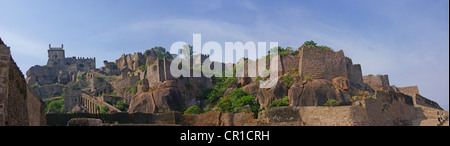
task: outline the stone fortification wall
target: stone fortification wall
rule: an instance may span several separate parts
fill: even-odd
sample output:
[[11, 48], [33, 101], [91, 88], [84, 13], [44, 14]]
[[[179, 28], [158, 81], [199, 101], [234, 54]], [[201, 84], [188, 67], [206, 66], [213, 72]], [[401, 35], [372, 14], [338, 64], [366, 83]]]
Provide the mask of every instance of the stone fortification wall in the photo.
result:
[[339, 106], [335, 107], [317, 106], [284, 107], [282, 107], [269, 109], [260, 113], [259, 125], [291, 125], [322, 126], [384, 126], [407, 125], [416, 125], [415, 121], [426, 119], [422, 109], [413, 106], [413, 100], [410, 96], [390, 91], [377, 91], [375, 99], [371, 98], [365, 99], [365, 105], [361, 107], [359, 106]]
[[161, 83], [167, 80], [172, 80], [175, 78], [171, 75], [170, 71], [170, 67], [171, 61], [165, 58], [161, 59], [157, 59], [154, 63], [149, 65], [147, 68], [147, 78], [149, 82], [149, 86], [152, 87]]
[[374, 90], [388, 90], [393, 91], [393, 88], [390, 86], [389, 81], [388, 75], [377, 75], [375, 76], [371, 75], [367, 75], [369, 76], [364, 76], [363, 79], [364, 83], [368, 85]]
[[310, 46], [305, 46], [300, 49], [299, 55], [300, 59], [299, 62], [299, 66], [298, 70], [301, 76], [308, 76], [314, 79], [326, 79], [331, 80], [337, 77], [344, 77], [348, 78], [352, 82], [362, 82], [361, 67], [358, 65], [353, 65], [350, 58], [344, 56], [344, 52], [342, 50], [335, 52], [332, 50], [327, 50]]
[[415, 94], [413, 97], [413, 98], [415, 101], [415, 105], [418, 106], [424, 106], [433, 108], [441, 110], [443, 110], [439, 105], [439, 104], [434, 101], [431, 100], [419, 94]]
[[410, 86], [406, 87], [398, 87], [398, 90], [403, 93], [410, 96], [414, 96], [416, 94], [420, 94], [419, 91], [418, 86]]
[[34, 126], [45, 125], [45, 121], [44, 104], [32, 91], [28, 86], [22, 73], [14, 61], [10, 53], [10, 48], [2, 43], [0, 46], [0, 126]]
[[181, 113], [177, 112], [170, 112], [166, 113], [155, 114], [147, 113], [131, 113], [133, 114], [125, 113], [103, 114], [91, 114], [87, 113], [69, 114], [47, 114], [47, 125], [52, 126], [67, 126], [68, 121], [73, 118], [92, 118], [101, 119], [103, 123], [114, 124], [168, 124], [172, 125], [181, 123]]

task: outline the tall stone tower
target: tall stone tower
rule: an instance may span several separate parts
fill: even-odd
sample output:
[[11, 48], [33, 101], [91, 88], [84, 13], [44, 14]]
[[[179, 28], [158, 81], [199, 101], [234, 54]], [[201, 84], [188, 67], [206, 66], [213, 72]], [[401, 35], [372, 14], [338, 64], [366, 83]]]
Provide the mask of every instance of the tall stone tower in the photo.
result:
[[65, 53], [62, 44], [61, 47], [52, 47], [50, 43], [49, 45], [48, 56], [48, 61], [47, 66], [53, 67], [57, 67], [64, 66]]

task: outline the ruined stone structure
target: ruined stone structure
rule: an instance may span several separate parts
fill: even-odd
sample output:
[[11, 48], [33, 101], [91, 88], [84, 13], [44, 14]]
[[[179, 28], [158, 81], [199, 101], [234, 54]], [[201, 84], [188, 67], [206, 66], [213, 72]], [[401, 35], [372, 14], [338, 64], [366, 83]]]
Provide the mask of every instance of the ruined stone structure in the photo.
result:
[[402, 93], [412, 97], [415, 106], [424, 106], [439, 109], [443, 110], [442, 109], [437, 103], [421, 95], [420, 95], [419, 91], [418, 86], [410, 86], [406, 87], [398, 87], [398, 90]]
[[113, 106], [105, 102], [98, 100], [91, 96], [85, 93], [82, 93], [81, 100], [80, 99], [80, 104], [85, 107], [86, 107], [89, 112], [90, 113], [94, 114], [98, 114], [99, 112], [99, 108], [103, 106], [107, 106], [108, 107], [110, 111], [115, 112], [121, 112], [120, 110]]
[[37, 65], [30, 68], [27, 72], [27, 82], [30, 86], [35, 84], [40, 86], [57, 83], [65, 84], [73, 80], [77, 76], [73, 76], [78, 72], [81, 72], [91, 70], [95, 70], [96, 68], [95, 61], [95, 57], [93, 58], [76, 57], [68, 58], [65, 57], [65, 52], [63, 46], [59, 47], [52, 47], [49, 43], [48, 56], [48, 61], [46, 66], [41, 66]]
[[363, 77], [365, 83], [375, 90], [382, 91], [392, 91], [399, 92], [412, 97], [413, 105], [417, 107], [420, 106], [424, 106], [443, 110], [442, 109], [437, 103], [421, 95], [420, 95], [419, 91], [418, 86], [398, 87], [399, 88], [391, 86], [390, 87], [388, 75], [375, 75], [377, 76], [372, 75], [368, 75]]
[[398, 90], [403, 93], [410, 96], [413, 96], [417, 94], [421, 94], [419, 92], [418, 86], [410, 86], [406, 87], [398, 87]]
[[168, 59], [164, 58], [162, 59], [158, 59], [154, 62], [155, 63], [148, 66], [150, 67], [147, 67], [147, 73], [149, 74], [147, 77], [150, 87], [154, 86], [155, 85], [160, 84], [165, 81], [168, 80], [172, 80], [174, 79], [171, 74], [170, 71], [170, 62]]
[[[250, 107], [239, 109], [232, 113], [210, 112], [197, 115], [182, 115], [180, 112], [194, 105], [203, 108], [211, 104], [206, 98], [206, 89], [214, 86], [211, 78], [206, 78], [202, 73], [200, 77], [173, 77], [170, 72], [171, 57], [162, 58], [152, 49], [145, 53], [124, 54], [118, 59], [113, 62], [104, 61], [105, 68], [95, 69], [95, 59], [87, 59], [65, 58], [63, 47], [55, 47], [49, 46], [49, 59], [46, 66], [34, 66], [27, 72], [29, 85], [35, 85], [32, 89], [38, 95], [42, 97], [55, 97], [65, 95], [65, 107], [64, 112], [72, 111], [84, 114], [64, 115], [52, 114], [51, 118], [62, 118], [64, 122], [80, 116], [91, 117], [98, 117], [108, 123], [121, 122], [132, 122], [150, 124], [171, 124], [203, 126], [208, 125], [232, 126], [271, 125], [416, 125], [424, 120], [430, 120], [432, 111], [441, 111], [438, 104], [420, 95], [417, 87], [394, 88], [389, 85], [388, 75], [362, 76], [361, 66], [353, 63], [351, 59], [345, 56], [343, 51], [334, 51], [311, 46], [302, 46], [297, 55], [288, 54], [278, 55], [278, 78], [276, 87], [268, 89], [259, 88], [259, 83], [255, 77], [235, 77], [236, 82], [224, 89], [223, 97], [229, 95], [232, 90], [238, 88], [255, 97], [255, 101], [260, 104], [260, 108], [266, 108], [255, 120], [253, 113], [243, 112]], [[255, 73], [247, 68], [251, 65], [256, 65], [258, 70], [258, 62], [243, 58], [235, 64], [230, 64], [221, 63], [222, 70], [229, 74], [235, 66], [237, 70], [244, 66], [244, 76]], [[191, 57], [189, 69], [191, 76], [202, 68], [200, 64], [207, 61], [208, 56], [199, 54]], [[288, 96], [290, 107], [280, 108], [271, 107], [271, 102]], [[122, 100], [129, 105], [128, 111], [121, 111], [113, 106], [118, 100]], [[108, 107], [112, 113], [123, 112], [109, 115], [99, 114], [99, 109], [102, 105]], [[341, 105], [337, 107], [326, 107], [326, 102], [336, 100]], [[160, 114], [176, 112], [165, 119], [153, 119], [164, 117]], [[266, 60], [266, 68], [270, 68], [270, 60]], [[270, 77], [260, 78], [258, 80], [266, 80]], [[52, 120], [50, 126], [59, 120]], [[66, 125], [66, 123], [60, 123], [56, 125]]]
[[95, 57], [93, 58], [77, 57], [79, 58], [74, 57], [70, 58], [65, 58], [65, 52], [62, 44], [61, 47], [52, 47], [49, 43], [48, 58], [47, 66], [52, 67], [64, 68], [61, 70], [78, 71], [84, 71], [89, 70], [96, 69], [95, 64]]
[[44, 112], [44, 104], [39, 97], [35, 95], [25, 81], [23, 74], [17, 66], [12, 57], [10, 52], [10, 48], [4, 44], [0, 38], [0, 126], [35, 126], [46, 125], [46, 116]]
[[346, 77], [352, 82], [358, 83], [362, 83], [362, 75], [361, 68], [359, 64], [353, 64], [351, 59], [344, 56], [344, 52], [342, 50], [335, 52], [332, 50], [327, 50], [310, 46], [303, 46], [299, 52], [299, 64], [298, 71], [301, 76], [308, 76], [314, 79], [326, 79], [331, 80], [337, 77]]
[[390, 85], [388, 75], [377, 75], [375, 76], [371, 75], [367, 75], [369, 76], [364, 76], [363, 79], [364, 83], [370, 86], [372, 89], [377, 90], [388, 90], [393, 91], [393, 89]]

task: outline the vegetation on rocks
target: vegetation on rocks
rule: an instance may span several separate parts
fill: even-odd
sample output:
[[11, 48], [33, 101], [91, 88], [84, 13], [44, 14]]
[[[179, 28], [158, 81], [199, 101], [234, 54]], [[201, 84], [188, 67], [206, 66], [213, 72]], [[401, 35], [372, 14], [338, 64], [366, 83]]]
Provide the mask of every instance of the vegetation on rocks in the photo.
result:
[[190, 107], [182, 113], [186, 114], [197, 114], [204, 113], [202, 112], [204, 111], [197, 106], [195, 105]]
[[278, 99], [272, 102], [270, 106], [271, 107], [278, 107], [285, 106], [289, 106], [289, 100], [288, 96], [283, 97], [285, 98], [279, 99]]
[[326, 50], [332, 50], [330, 47], [322, 45], [321, 46], [317, 46], [317, 42], [316, 44], [313, 40], [309, 41], [305, 41], [303, 44], [299, 49], [300, 51], [300, 48], [304, 46], [312, 46], [318, 48], [320, 48]]
[[338, 101], [334, 99], [330, 99], [332, 100], [328, 100], [324, 105], [325, 106], [339, 106], [340, 105], [339, 101]]
[[235, 111], [244, 106], [249, 105], [252, 112], [256, 115], [258, 114], [260, 105], [256, 102], [255, 97], [251, 95], [249, 95], [244, 91], [238, 88], [230, 92], [231, 93], [227, 96], [220, 98], [219, 102], [217, 104], [219, 111], [226, 112], [231, 112]]

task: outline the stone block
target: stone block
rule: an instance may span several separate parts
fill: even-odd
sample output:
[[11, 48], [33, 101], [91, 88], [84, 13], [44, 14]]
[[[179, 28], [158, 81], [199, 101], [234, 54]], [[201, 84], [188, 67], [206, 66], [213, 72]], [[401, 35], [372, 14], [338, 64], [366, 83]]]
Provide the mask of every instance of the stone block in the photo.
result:
[[9, 54], [0, 54], [0, 60], [9, 60], [10, 56]]
[[102, 121], [100, 119], [88, 118], [74, 118], [70, 120], [69, 120], [67, 124], [69, 126], [102, 126]]

